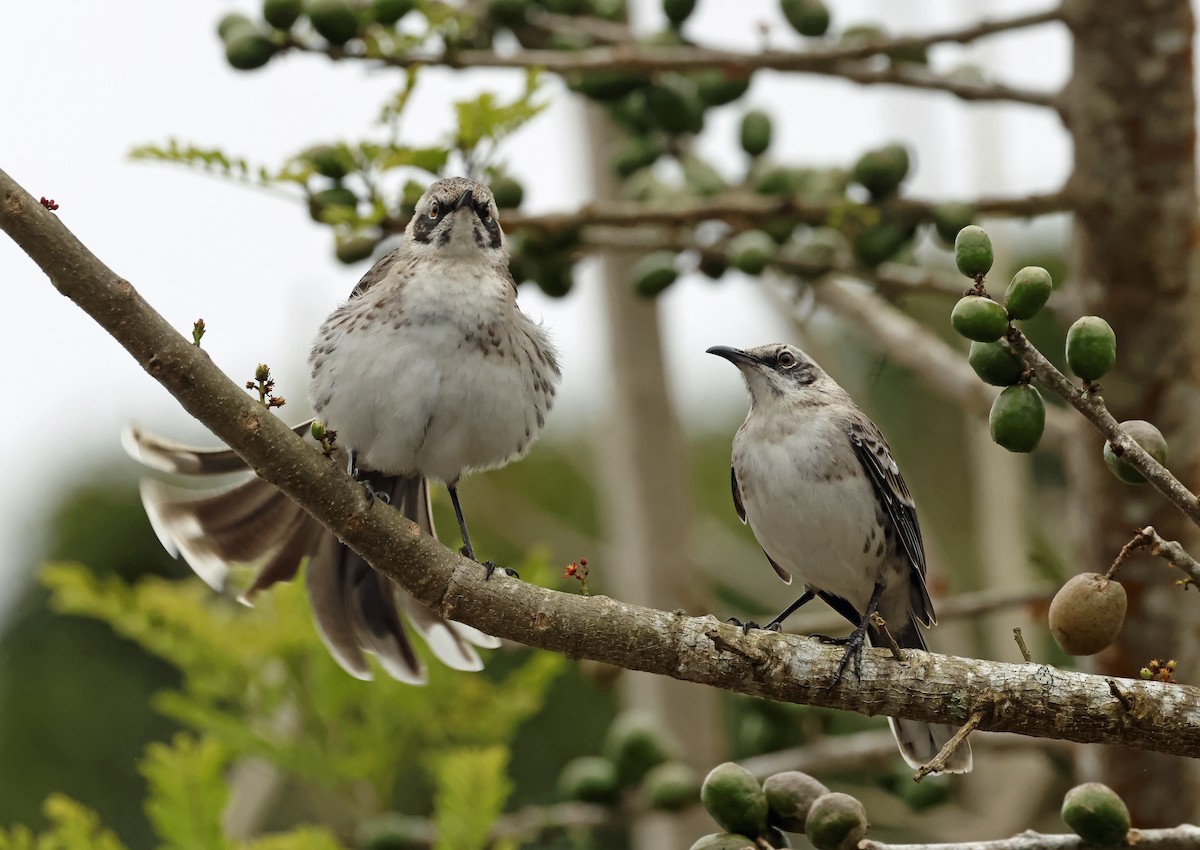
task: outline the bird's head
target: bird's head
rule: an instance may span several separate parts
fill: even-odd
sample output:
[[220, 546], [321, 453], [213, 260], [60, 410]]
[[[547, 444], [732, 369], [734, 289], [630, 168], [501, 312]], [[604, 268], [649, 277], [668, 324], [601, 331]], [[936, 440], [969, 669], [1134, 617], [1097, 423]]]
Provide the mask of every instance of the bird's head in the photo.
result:
[[462, 259], [474, 258], [493, 265], [507, 264], [504, 236], [499, 224], [497, 208], [491, 190], [485, 185], [459, 177], [440, 180], [431, 185], [417, 202], [413, 216], [406, 230], [410, 249], [419, 257], [454, 257]]
[[740, 369], [750, 392], [753, 405], [796, 404], [821, 404], [827, 401], [830, 394], [840, 392], [840, 388], [821, 368], [815, 361], [801, 350], [791, 345], [776, 343], [743, 350], [726, 346], [708, 347], [707, 352], [728, 360]]

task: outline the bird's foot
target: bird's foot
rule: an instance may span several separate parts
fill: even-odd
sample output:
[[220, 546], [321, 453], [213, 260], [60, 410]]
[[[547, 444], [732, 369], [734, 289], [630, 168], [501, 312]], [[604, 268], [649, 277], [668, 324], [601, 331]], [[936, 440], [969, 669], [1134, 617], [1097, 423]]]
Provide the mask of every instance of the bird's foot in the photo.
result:
[[485, 581], [490, 580], [493, 574], [498, 571], [510, 577], [516, 578], [520, 578], [519, 573], [514, 569], [498, 565], [494, 561], [490, 560], [479, 562], [475, 556], [473, 551], [467, 546], [463, 546], [459, 551], [462, 556], [478, 563], [485, 568]]
[[747, 634], [752, 630], [764, 630], [774, 632], [779, 632], [781, 628], [779, 621], [773, 621], [765, 626], [760, 626], [754, 621], [742, 621], [735, 617], [730, 617], [725, 621], [742, 629], [743, 634]]
[[368, 506], [371, 506], [377, 498], [383, 504], [390, 504], [390, 497], [387, 492], [375, 490], [369, 479], [362, 475], [358, 468], [353, 468], [350, 474], [363, 487], [367, 500]]
[[861, 680], [861, 664], [866, 635], [866, 628], [860, 625], [849, 636], [840, 638], [817, 634], [811, 636], [824, 644], [845, 646], [846, 650], [839, 663], [831, 687], [839, 685], [848, 667], [852, 664], [854, 675]]

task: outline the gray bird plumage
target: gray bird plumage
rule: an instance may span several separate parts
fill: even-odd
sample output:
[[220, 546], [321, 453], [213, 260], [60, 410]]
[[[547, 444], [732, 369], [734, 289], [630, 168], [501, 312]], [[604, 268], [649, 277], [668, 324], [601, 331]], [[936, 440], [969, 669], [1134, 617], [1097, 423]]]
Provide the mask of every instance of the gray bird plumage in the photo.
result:
[[[337, 432], [337, 459], [351, 467], [373, 495], [383, 497], [429, 534], [434, 536], [427, 479], [439, 480], [449, 486], [467, 553], [474, 557], [458, 500], [457, 483], [466, 472], [498, 467], [521, 457], [541, 432], [560, 377], [556, 352], [544, 329], [520, 311], [491, 190], [461, 177], [434, 183], [420, 199], [401, 245], [378, 261], [319, 329], [310, 354], [310, 402], [327, 429]], [[352, 676], [372, 678], [366, 654], [374, 654], [388, 674], [404, 682], [423, 683], [427, 672], [407, 633], [415, 628], [439, 660], [456, 669], [477, 670], [483, 666], [475, 647], [498, 647], [499, 641], [470, 627], [440, 617], [391, 584], [275, 488], [258, 477], [217, 490], [186, 490], [148, 479], [142, 483], [143, 502], [161, 541], [172, 553], [182, 556], [205, 581], [219, 589], [231, 564], [251, 564], [258, 569], [243, 601], [277, 581], [291, 581], [305, 560], [307, 588], [318, 629], [334, 657]], [[247, 469], [229, 449], [206, 450], [178, 444], [131, 427], [122, 440], [131, 456], [160, 471], [205, 477]], [[311, 421], [295, 427], [296, 433], [307, 436]]]
[[[849, 395], [804, 352], [789, 345], [773, 344], [743, 351], [718, 345], [707, 350], [734, 363], [742, 373], [751, 394], [751, 410], [734, 438], [731, 479], [735, 506], [742, 521], [749, 524], [773, 568], [786, 582], [798, 577], [806, 592], [771, 627], [811, 598], [820, 597], [877, 644], [880, 637], [867, 621], [872, 610], [879, 612], [900, 647], [926, 650], [920, 627], [936, 623], [926, 584], [924, 551], [914, 503], [881, 432]], [[952, 726], [888, 718], [905, 760], [915, 768], [931, 760], [956, 731]], [[946, 772], [969, 772], [972, 762], [970, 747], [964, 742], [949, 761]], [[838, 674], [857, 662], [861, 644], [849, 646]]]

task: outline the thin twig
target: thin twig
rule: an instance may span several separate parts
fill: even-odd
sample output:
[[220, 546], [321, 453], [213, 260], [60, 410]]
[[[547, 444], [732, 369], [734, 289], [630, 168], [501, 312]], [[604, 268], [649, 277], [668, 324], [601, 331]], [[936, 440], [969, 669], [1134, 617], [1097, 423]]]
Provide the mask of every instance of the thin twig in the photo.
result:
[[[869, 839], [859, 842], [857, 850], [1084, 850], [1096, 846], [1073, 834], [1044, 834], [1028, 830], [1010, 838], [987, 841], [935, 844], [889, 844]], [[1130, 833], [1131, 842], [1122, 846], [1135, 845], [1140, 850], [1193, 850], [1200, 845], [1200, 826], [1186, 825], [1160, 829], [1139, 829]]]
[[1200, 563], [1184, 549], [1180, 543], [1162, 538], [1152, 526], [1147, 526], [1139, 532], [1139, 536], [1146, 540], [1148, 551], [1152, 554], [1162, 558], [1188, 576], [1187, 580], [1200, 588]]
[[928, 775], [942, 770], [951, 756], [955, 753], [971, 732], [975, 730], [985, 718], [986, 712], [982, 710], [975, 710], [965, 724], [950, 738], [935, 757], [917, 770], [913, 777], [914, 782], [919, 782]]
[[1006, 336], [1009, 345], [1033, 373], [1038, 383], [1065, 400], [1095, 426], [1114, 448], [1120, 451], [1120, 458], [1142, 474], [1150, 483], [1195, 524], [1200, 525], [1200, 500], [1169, 471], [1128, 435], [1108, 410], [1100, 394], [1075, 384], [1062, 373], [1032, 345], [1019, 329], [1011, 327]]
[[1013, 630], [1014, 639], [1017, 644], [1025, 662], [1028, 663], [1032, 661], [1032, 656], [1024, 640], [1022, 631], [1020, 627], [1014, 627]]
[[1112, 694], [1120, 703], [1126, 712], [1132, 712], [1134, 707], [1133, 700], [1121, 690], [1116, 681], [1111, 678], [1106, 680]]

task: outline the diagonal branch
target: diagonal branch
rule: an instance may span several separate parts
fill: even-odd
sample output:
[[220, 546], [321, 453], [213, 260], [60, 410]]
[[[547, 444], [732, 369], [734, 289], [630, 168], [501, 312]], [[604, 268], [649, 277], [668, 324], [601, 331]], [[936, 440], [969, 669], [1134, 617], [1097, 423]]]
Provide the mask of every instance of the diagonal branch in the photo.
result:
[[608, 598], [571, 595], [503, 578], [486, 581], [478, 564], [458, 557], [380, 501], [368, 504], [361, 487], [223, 374], [202, 350], [174, 330], [132, 287], [87, 250], [64, 225], [0, 170], [0, 227], [32, 257], [59, 291], [95, 319], [192, 414], [250, 463], [257, 473], [299, 503], [355, 551], [435, 611], [495, 635], [535, 647], [771, 699], [959, 725], [977, 710], [985, 714], [981, 729], [1085, 742], [1104, 742], [1200, 758], [1200, 688], [1158, 682], [1119, 680], [1125, 704], [1114, 699], [1106, 678], [1033, 664], [1017, 665], [907, 651], [900, 666], [883, 651], [867, 651], [858, 682], [833, 685], [841, 650], [807, 638], [741, 630], [713, 619], [632, 606]]

